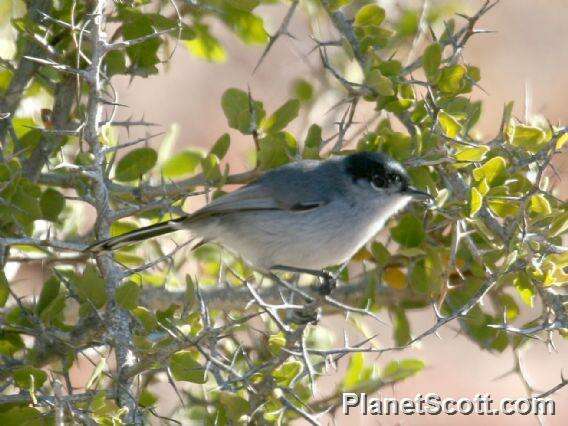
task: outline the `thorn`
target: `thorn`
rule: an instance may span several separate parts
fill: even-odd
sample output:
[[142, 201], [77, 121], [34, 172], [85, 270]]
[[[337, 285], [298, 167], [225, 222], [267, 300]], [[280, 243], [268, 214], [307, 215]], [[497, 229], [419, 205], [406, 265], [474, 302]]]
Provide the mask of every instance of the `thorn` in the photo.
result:
[[435, 315], [438, 321], [439, 320], [444, 319], [444, 317], [441, 313], [439, 309], [439, 308], [435, 302], [432, 304], [435, 314]]

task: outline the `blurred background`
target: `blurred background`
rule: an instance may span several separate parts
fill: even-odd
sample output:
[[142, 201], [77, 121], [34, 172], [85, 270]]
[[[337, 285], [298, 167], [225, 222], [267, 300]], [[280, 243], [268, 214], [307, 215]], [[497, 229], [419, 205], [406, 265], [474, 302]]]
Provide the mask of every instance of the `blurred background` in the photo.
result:
[[[233, 140], [227, 160], [233, 172], [249, 168], [252, 140], [229, 129], [220, 104], [221, 95], [229, 87], [250, 88], [253, 97], [263, 101], [268, 112], [272, 111], [290, 98], [294, 81], [301, 77], [313, 83], [316, 97], [321, 83], [311, 77], [320, 73], [321, 65], [317, 52], [309, 53], [315, 46], [311, 34], [320, 34], [323, 40], [333, 36], [323, 16], [317, 28], [309, 28], [304, 11], [297, 11], [288, 30], [295, 38], [281, 37], [257, 71], [253, 73], [264, 47], [245, 46], [220, 24], [211, 29], [226, 47], [227, 57], [223, 63], [209, 63], [191, 56], [181, 44], [158, 76], [131, 81], [118, 79], [114, 84], [120, 95], [119, 102], [128, 106], [118, 113], [124, 117], [144, 117], [147, 121], [158, 123], [166, 130], [178, 132], [174, 150], [193, 148], [208, 149], [222, 133], [229, 132]], [[481, 22], [480, 28], [495, 30], [497, 33], [474, 36], [463, 53], [464, 61], [482, 68], [482, 90], [475, 90], [472, 96], [484, 101], [484, 109], [478, 129], [487, 140], [498, 132], [504, 102], [515, 100], [514, 114], [519, 117], [544, 116], [552, 122], [568, 123], [568, 48], [568, 0], [502, 0]], [[424, 371], [394, 388], [384, 389], [380, 397], [413, 397], [418, 393], [436, 393], [443, 397], [461, 398], [490, 393], [494, 400], [526, 396], [525, 386], [518, 374], [510, 374], [515, 364], [515, 355], [509, 350], [500, 354], [483, 351], [476, 345], [456, 333], [457, 326], [450, 326], [441, 330], [440, 339], [430, 336], [418, 346], [402, 353], [391, 353], [376, 360], [380, 366], [393, 359], [417, 357], [424, 360], [427, 366]], [[526, 380], [533, 388], [546, 390], [559, 383], [561, 370], [568, 376], [568, 340], [556, 341], [556, 352], [537, 340], [520, 354], [520, 366]], [[362, 417], [355, 413], [346, 418], [338, 413], [337, 424], [433, 425], [464, 424], [535, 425], [539, 420], [533, 416], [486, 416]], [[294, 130], [299, 140], [303, 139], [304, 123], [320, 123], [331, 136], [337, 115], [329, 110], [340, 98], [340, 92], [327, 91], [326, 96], [309, 111], [309, 117], [296, 119]], [[557, 414], [540, 420], [547, 425], [568, 425], [568, 386], [555, 395]], [[265, 6], [261, 11], [269, 34], [276, 31], [287, 9], [280, 6]], [[463, 1], [456, 2], [425, 0], [431, 9], [443, 4], [447, 9], [467, 13], [477, 11], [483, 1]], [[412, 331], [419, 332], [435, 322], [433, 311], [427, 310], [410, 313]], [[41, 268], [29, 266], [18, 271], [18, 278], [28, 292], [30, 283], [40, 283], [44, 277]], [[159, 387], [162, 396], [172, 393], [172, 398], [164, 398], [159, 412], [165, 413], [177, 402], [168, 384]], [[391, 346], [391, 328], [384, 326], [376, 330], [383, 345]], [[84, 363], [77, 370], [76, 379], [79, 384], [90, 374], [91, 365]], [[345, 323], [342, 317], [325, 320], [341, 336]], [[568, 158], [554, 164], [559, 176], [565, 179], [568, 172]], [[379, 0], [388, 13], [397, 13], [398, 0]], [[362, 123], [373, 112], [360, 109], [355, 120]], [[334, 383], [334, 374], [330, 371], [330, 377], [320, 384], [320, 392], [325, 396], [325, 385]], [[557, 176], [554, 183], [561, 186], [560, 196], [564, 199], [568, 191]], [[422, 1], [415, 1], [416, 8], [424, 7]], [[326, 418], [323, 424], [332, 424], [332, 419]], [[159, 147], [160, 137], [152, 144]]]

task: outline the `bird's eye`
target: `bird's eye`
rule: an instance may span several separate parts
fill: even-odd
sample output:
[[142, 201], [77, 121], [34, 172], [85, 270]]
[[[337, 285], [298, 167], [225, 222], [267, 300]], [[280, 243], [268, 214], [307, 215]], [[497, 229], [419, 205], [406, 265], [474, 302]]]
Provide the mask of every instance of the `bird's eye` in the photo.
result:
[[370, 182], [372, 186], [376, 189], [382, 188], [386, 187], [386, 180], [381, 176], [377, 174], [376, 174], [371, 177], [371, 181]]

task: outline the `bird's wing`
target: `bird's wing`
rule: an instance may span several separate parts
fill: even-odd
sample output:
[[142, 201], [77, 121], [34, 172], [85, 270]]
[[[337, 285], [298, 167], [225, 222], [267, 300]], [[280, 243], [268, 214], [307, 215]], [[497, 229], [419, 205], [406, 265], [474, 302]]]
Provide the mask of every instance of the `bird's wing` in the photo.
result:
[[330, 201], [328, 193], [325, 197], [321, 190], [321, 174], [314, 173], [315, 165], [310, 162], [307, 168], [305, 162], [292, 164], [269, 172], [255, 182], [240, 188], [233, 192], [218, 198], [193, 214], [188, 219], [192, 221], [206, 217], [244, 211], [278, 210], [282, 211], [299, 212], [315, 209], [324, 205]]

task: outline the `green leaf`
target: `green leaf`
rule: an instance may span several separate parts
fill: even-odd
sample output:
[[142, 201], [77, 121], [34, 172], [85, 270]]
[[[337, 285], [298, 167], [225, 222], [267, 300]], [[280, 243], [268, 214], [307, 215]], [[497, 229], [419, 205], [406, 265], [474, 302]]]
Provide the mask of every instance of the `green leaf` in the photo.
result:
[[400, 361], [391, 361], [383, 370], [381, 374], [381, 379], [385, 382], [395, 382], [400, 381], [415, 375], [423, 369], [425, 365], [423, 361], [416, 359], [405, 359]]
[[393, 310], [394, 312], [394, 324], [393, 335], [395, 342], [396, 346], [402, 346], [406, 345], [410, 342], [411, 338], [410, 331], [410, 325], [404, 309], [398, 307]]
[[124, 52], [116, 50], [112, 50], [105, 55], [104, 61], [106, 65], [106, 71], [109, 76], [113, 76], [119, 74], [125, 74], [127, 71], [126, 58]]
[[[158, 72], [157, 65], [160, 61], [158, 57], [158, 51], [162, 43], [161, 39], [152, 37], [145, 41], [126, 48], [126, 51], [131, 63], [131, 69], [138, 75], [147, 76]], [[122, 7], [118, 8], [119, 18], [122, 23], [122, 34], [125, 40], [130, 40], [145, 36], [155, 33], [156, 24], [153, 20], [151, 14], [145, 14], [133, 8]], [[167, 27], [172, 27], [175, 25], [171, 22]]]
[[219, 160], [216, 155], [209, 154], [207, 157], [201, 160], [201, 166], [203, 170], [203, 173], [206, 179], [210, 182], [216, 182], [220, 180], [222, 176], [221, 170], [220, 169]]
[[35, 307], [36, 314], [41, 314], [44, 310], [46, 308], [56, 299], [59, 294], [60, 290], [60, 282], [57, 278], [52, 276], [43, 284], [39, 299]]
[[16, 191], [11, 200], [12, 204], [16, 207], [12, 212], [20, 223], [25, 224], [30, 223], [37, 219], [41, 218], [42, 214], [37, 195], [30, 191], [27, 185], [19, 185], [16, 190]]
[[390, 96], [394, 96], [395, 92], [393, 84], [390, 78], [383, 76], [379, 70], [372, 70], [367, 76], [365, 80], [366, 85], [367, 85], [376, 91], [379, 95], [387, 97]]
[[15, 370], [12, 375], [14, 379], [15, 383], [19, 388], [29, 390], [33, 387], [33, 388], [38, 389], [43, 385], [47, 378], [47, 374], [42, 370], [33, 367], [27, 366], [23, 366], [25, 367], [20, 367]]
[[398, 224], [391, 231], [391, 236], [396, 242], [405, 247], [415, 247], [421, 244], [425, 237], [425, 233], [422, 222], [411, 213], [407, 213], [400, 219]]
[[225, 407], [228, 416], [235, 421], [238, 421], [241, 416], [249, 412], [250, 408], [249, 402], [240, 396], [229, 392], [221, 392], [219, 396], [220, 403]]
[[473, 170], [473, 176], [476, 181], [480, 181], [485, 178], [488, 184], [490, 185], [497, 182], [503, 178], [506, 171], [506, 160], [502, 157], [498, 156], [489, 160], [481, 166]]
[[185, 300], [185, 304], [186, 302], [188, 308], [191, 308], [195, 303], [197, 299], [196, 297], [197, 289], [197, 285], [193, 280], [189, 274], [186, 274], [186, 283]]
[[131, 281], [122, 284], [116, 290], [115, 298], [117, 303], [121, 306], [126, 309], [131, 310], [137, 307], [139, 295], [141, 290], [139, 285]]
[[40, 207], [43, 217], [48, 220], [52, 221], [56, 221], [59, 215], [63, 209], [65, 205], [65, 199], [61, 193], [56, 190], [51, 188], [47, 188], [43, 193], [40, 199]]
[[323, 141], [322, 138], [322, 131], [321, 127], [315, 124], [312, 124], [309, 129], [306, 138], [304, 142], [304, 149], [302, 155], [303, 159], [319, 159], [320, 155], [321, 145]]
[[459, 134], [461, 130], [461, 126], [457, 120], [452, 116], [441, 110], [438, 114], [438, 120], [442, 129], [443, 133], [449, 138], [455, 138]]
[[194, 39], [188, 41], [184, 41], [184, 43], [191, 54], [199, 58], [205, 59], [210, 62], [221, 63], [226, 61], [227, 55], [225, 49], [218, 40], [214, 36], [210, 34], [208, 27], [203, 25], [195, 25], [194, 29], [196, 35]]
[[118, 163], [115, 172], [115, 179], [119, 181], [130, 181], [141, 178], [142, 175], [150, 170], [156, 164], [157, 158], [157, 154], [155, 150], [151, 148], [138, 148], [125, 155]]
[[150, 332], [154, 330], [158, 325], [157, 321], [153, 313], [147, 309], [141, 306], [139, 306], [132, 310], [132, 314], [138, 319], [144, 328], [146, 332]]
[[162, 175], [166, 178], [175, 178], [193, 173], [202, 160], [205, 156], [201, 151], [189, 150], [185, 150], [173, 156], [166, 160], [162, 167]]
[[158, 397], [146, 389], [143, 389], [139, 397], [138, 402], [141, 407], [146, 408], [154, 406], [158, 400]]
[[520, 311], [518, 306], [513, 297], [507, 294], [500, 294], [498, 298], [500, 305], [501, 311], [504, 311], [504, 314], [507, 321], [514, 321], [517, 317]]
[[296, 360], [292, 360], [284, 363], [273, 371], [272, 374], [278, 386], [285, 387], [289, 385], [292, 381], [302, 370], [303, 365], [300, 361]]
[[488, 146], [482, 145], [483, 146], [471, 147], [458, 147], [457, 151], [454, 155], [455, 159], [461, 162], [477, 162], [482, 160], [485, 158], [486, 154], [490, 149]]
[[471, 187], [470, 196], [470, 209], [469, 216], [472, 217], [479, 211], [482, 206], [483, 198], [482, 194], [479, 192], [477, 188], [473, 187]]
[[359, 9], [355, 17], [354, 25], [359, 27], [370, 26], [379, 26], [383, 21], [385, 17], [385, 10], [377, 5], [375, 4], [368, 4]]
[[106, 302], [105, 281], [99, 276], [97, 271], [93, 265], [87, 265], [81, 278], [77, 278], [73, 281], [76, 287], [78, 294], [83, 298], [88, 300], [97, 308], [101, 308]]
[[0, 270], [0, 307], [4, 307], [9, 297], [10, 293], [9, 288], [9, 284], [3, 270]]
[[230, 138], [229, 134], [225, 133], [216, 141], [210, 152], [210, 153], [215, 155], [219, 160], [222, 160], [225, 156], [230, 146]]
[[260, 3], [260, 0], [224, 0], [229, 4], [233, 7], [233, 8], [249, 12], [256, 8]]
[[274, 112], [270, 117], [263, 121], [262, 125], [262, 129], [267, 133], [273, 134], [285, 129], [288, 124], [298, 116], [300, 104], [299, 100], [293, 99], [288, 101]]
[[517, 125], [514, 128], [511, 144], [532, 153], [536, 153], [546, 145], [546, 133], [541, 129], [533, 126]]
[[294, 81], [293, 88], [294, 97], [303, 102], [308, 102], [312, 100], [314, 92], [313, 86], [307, 81], [303, 79], [299, 78]]
[[440, 77], [438, 84], [438, 87], [441, 92], [449, 94], [454, 94], [458, 93], [462, 90], [463, 86], [464, 78], [467, 72], [466, 68], [462, 65], [456, 65], [443, 68]]
[[41, 311], [40, 317], [45, 324], [48, 324], [63, 320], [63, 310], [65, 309], [67, 297], [65, 293], [61, 292]]
[[42, 426], [46, 424], [45, 414], [33, 408], [24, 406], [16, 406], [0, 412], [0, 424], [3, 426]]
[[422, 58], [423, 66], [425, 73], [430, 80], [436, 73], [441, 63], [442, 55], [442, 48], [439, 43], [435, 43], [428, 46], [425, 50]]
[[260, 149], [258, 153], [258, 159], [260, 167], [265, 170], [277, 167], [288, 163], [295, 155], [297, 151], [297, 142], [291, 134], [287, 132], [280, 132], [280, 133], [268, 135], [260, 141]]
[[230, 127], [239, 130], [242, 134], [250, 135], [253, 131], [257, 129], [259, 124], [266, 114], [260, 101], [249, 100], [249, 95], [245, 92], [239, 89], [231, 88], [224, 92], [221, 102], [222, 107]]
[[387, 265], [391, 258], [390, 252], [388, 250], [382, 243], [375, 241], [371, 243], [371, 251], [376, 264], [383, 269]]
[[194, 353], [187, 351], [180, 351], [172, 355], [170, 362], [170, 369], [172, 374], [176, 380], [192, 382], [193, 383], [203, 384], [207, 382], [207, 377], [205, 369], [196, 361]]

